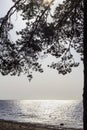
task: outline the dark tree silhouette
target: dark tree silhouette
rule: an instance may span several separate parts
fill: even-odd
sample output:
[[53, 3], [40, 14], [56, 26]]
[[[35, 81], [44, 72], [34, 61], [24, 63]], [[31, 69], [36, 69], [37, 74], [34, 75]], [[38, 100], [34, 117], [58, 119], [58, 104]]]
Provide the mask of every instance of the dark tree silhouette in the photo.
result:
[[87, 14], [86, 10], [87, 6], [87, 2], [85, 0], [84, 3], [84, 11], [85, 9], [84, 14], [84, 22], [85, 20], [84, 24], [85, 22], [84, 27], [84, 87], [83, 98], [83, 102], [84, 114], [83, 118], [84, 122], [84, 130], [86, 130], [87, 128], [87, 34], [86, 36], [87, 32], [86, 34], [87, 28], [87, 21], [86, 23], [87, 19]]
[[[72, 67], [76, 67], [80, 64], [75, 61], [73, 54], [71, 50], [73, 49], [77, 51], [76, 52], [80, 54], [81, 58], [82, 61], [83, 59], [83, 20], [84, 14], [83, 16], [84, 5], [83, 0], [67, 0], [63, 1], [63, 3], [58, 5], [55, 10], [53, 15], [51, 15], [51, 8], [50, 8], [53, 1], [50, 2], [45, 4], [42, 0], [11, 0], [15, 3], [14, 4], [7, 13], [5, 17], [1, 18], [0, 19], [0, 70], [1, 74], [5, 75], [9, 74], [14, 75], [20, 75], [20, 73], [27, 73], [27, 77], [31, 80], [33, 76], [32, 75], [32, 71], [36, 71], [43, 72], [43, 69], [41, 65], [38, 60], [42, 52], [45, 56], [45, 54], [50, 54], [58, 59], [58, 63], [52, 63], [51, 65], [47, 65], [50, 67], [57, 70], [59, 74], [63, 74], [64, 75], [71, 72], [72, 71]], [[22, 19], [26, 21], [26, 27], [20, 31], [16, 33], [22, 37], [15, 42], [15, 43], [9, 39], [8, 33], [13, 27], [12, 23], [9, 22], [9, 18], [12, 16], [15, 11], [22, 11], [21, 15]], [[86, 121], [87, 123], [87, 100], [86, 102], [87, 89], [85, 85], [84, 90], [83, 100], [84, 108], [84, 120], [84, 130], [86, 130], [87, 126]], [[53, 21], [49, 22], [48, 18], [49, 14]]]

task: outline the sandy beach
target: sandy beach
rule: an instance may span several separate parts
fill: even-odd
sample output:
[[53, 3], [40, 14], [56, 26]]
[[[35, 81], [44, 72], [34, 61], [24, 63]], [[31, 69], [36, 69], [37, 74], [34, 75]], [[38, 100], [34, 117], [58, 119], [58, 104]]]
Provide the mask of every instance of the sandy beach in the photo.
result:
[[22, 123], [11, 121], [0, 120], [0, 130], [82, 130], [84, 129], [80, 129], [68, 128], [64, 128], [64, 125], [62, 128], [62, 126], [58, 128], [55, 128], [55, 129], [51, 126], [45, 125], [36, 124], [26, 123]]

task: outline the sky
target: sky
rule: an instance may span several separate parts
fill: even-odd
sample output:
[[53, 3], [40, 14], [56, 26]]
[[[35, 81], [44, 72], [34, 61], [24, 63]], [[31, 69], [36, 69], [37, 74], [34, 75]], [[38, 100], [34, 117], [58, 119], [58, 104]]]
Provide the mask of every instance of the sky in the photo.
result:
[[[83, 87], [83, 79], [84, 81], [83, 72], [83, 64], [80, 60], [79, 54], [74, 54], [77, 61], [80, 61], [80, 63], [79, 67], [75, 68], [73, 68], [71, 73], [64, 76], [59, 74], [58, 73], [57, 71], [52, 69], [48, 68], [45, 67], [44, 73], [40, 74], [41, 73], [36, 73], [34, 72], [33, 76], [35, 77], [29, 82], [26, 76], [26, 75], [16, 76], [12, 76], [8, 75], [6, 76], [2, 76], [0, 73], [0, 99], [6, 100], [9, 99], [23, 99], [42, 100], [80, 100], [82, 99]], [[12, 5], [12, 1], [10, 0], [0, 0], [0, 17], [4, 16], [8, 10]], [[15, 34], [15, 29], [16, 31], [19, 27], [20, 29], [25, 26], [24, 22], [22, 22], [21, 18], [16, 14], [13, 18], [14, 23], [15, 25], [14, 32], [11, 32], [12, 37], [10, 38], [15, 39], [17, 39], [17, 37]], [[41, 61], [42, 62], [44, 66], [54, 59], [50, 56]], [[56, 0], [56, 4], [58, 1], [60, 4], [61, 0]]]

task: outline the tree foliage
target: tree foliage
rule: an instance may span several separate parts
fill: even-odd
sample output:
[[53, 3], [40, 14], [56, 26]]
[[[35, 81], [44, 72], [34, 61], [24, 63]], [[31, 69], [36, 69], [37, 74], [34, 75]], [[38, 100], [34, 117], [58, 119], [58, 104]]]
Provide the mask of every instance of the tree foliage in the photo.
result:
[[[63, 3], [58, 5], [55, 10], [53, 15], [50, 15], [52, 2], [44, 4], [43, 1], [39, 0], [38, 1], [34, 0], [13, 0], [14, 4], [14, 6], [10, 9], [5, 17], [1, 18], [0, 19], [0, 70], [1, 74], [5, 75], [9, 74], [14, 75], [20, 75], [21, 72], [26, 73], [30, 81], [32, 78], [32, 71], [36, 71], [43, 72], [43, 70], [42, 66], [39, 62], [39, 58], [42, 52], [44, 55], [49, 54], [50, 54], [58, 59], [58, 63], [52, 63], [52, 64], [48, 66], [59, 71], [57, 72], [60, 73], [64, 75], [71, 72], [72, 68], [72, 67], [76, 67], [80, 64], [76, 62], [75, 63], [74, 57], [72, 51], [72, 49], [76, 50], [76, 52], [80, 53], [81, 57], [82, 60], [83, 58], [83, 7], [83, 0], [69, 0], [63, 1]], [[21, 11], [21, 15], [23, 20], [25, 20], [26, 24], [25, 28], [18, 32], [19, 31], [15, 32], [22, 37], [15, 42], [10, 40], [9, 35], [9, 31], [14, 28], [13, 27], [12, 23], [10, 23], [9, 18], [16, 11]], [[50, 23], [48, 19], [49, 14], [52, 19]]]
[[72, 48], [81, 55], [81, 59], [83, 59], [83, 1], [81, 0], [75, 0], [77, 1], [71, 0], [70, 0], [63, 1], [63, 4], [60, 4], [56, 9], [53, 17], [54, 21], [53, 23], [55, 27], [55, 35], [53, 40], [52, 45], [49, 50], [51, 54], [58, 58], [58, 57], [62, 57], [61, 58], [60, 62], [59, 62], [55, 64], [53, 63], [51, 66], [51, 67], [56, 68], [59, 72], [60, 73], [65, 74], [69, 72], [70, 74], [72, 66], [73, 67], [76, 67], [80, 64], [75, 62], [73, 54], [71, 50], [72, 50]]

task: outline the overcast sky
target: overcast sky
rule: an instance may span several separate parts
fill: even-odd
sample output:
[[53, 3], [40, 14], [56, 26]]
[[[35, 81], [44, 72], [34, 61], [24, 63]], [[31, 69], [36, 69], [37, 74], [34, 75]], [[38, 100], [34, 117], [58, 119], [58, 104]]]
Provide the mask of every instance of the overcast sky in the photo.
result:
[[[58, 100], [65, 99], [82, 99], [83, 87], [83, 66], [82, 62], [81, 62], [79, 67], [73, 69], [71, 73], [66, 75], [66, 76], [59, 75], [57, 71], [52, 69], [48, 68], [45, 69], [44, 73], [40, 74], [41, 73], [34, 73], [34, 77], [30, 83], [25, 75], [19, 76], [21, 77], [13, 76], [4, 76], [0, 75], [0, 99], [35, 99], [33, 100], [40, 99], [60, 99]], [[6, 10], [7, 12], [10, 6], [11, 8], [12, 3], [11, 0], [0, 0], [0, 17], [4, 16], [6, 14]], [[24, 23], [22, 22], [20, 17], [17, 18], [16, 16], [12, 19], [14, 19], [15, 27], [16, 25], [15, 30], [18, 28], [24, 27]], [[41, 62], [43, 62], [43, 64], [46, 64], [52, 60], [52, 59], [53, 58], [49, 57]], [[75, 54], [75, 56], [78, 62], [80, 59], [80, 58], [78, 54]], [[16, 36], [13, 31], [13, 39], [16, 39]], [[59, 3], [62, 0], [58, 0]]]

